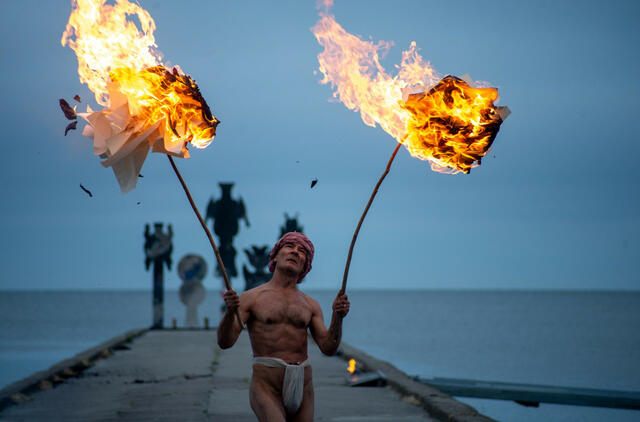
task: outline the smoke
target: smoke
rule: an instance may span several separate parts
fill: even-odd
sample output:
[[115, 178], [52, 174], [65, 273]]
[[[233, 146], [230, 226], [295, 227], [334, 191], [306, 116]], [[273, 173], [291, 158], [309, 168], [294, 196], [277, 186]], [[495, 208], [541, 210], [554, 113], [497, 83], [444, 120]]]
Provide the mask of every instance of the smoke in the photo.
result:
[[321, 15], [325, 15], [329, 13], [330, 8], [333, 6], [333, 0], [317, 0], [316, 3], [316, 7], [320, 12]]

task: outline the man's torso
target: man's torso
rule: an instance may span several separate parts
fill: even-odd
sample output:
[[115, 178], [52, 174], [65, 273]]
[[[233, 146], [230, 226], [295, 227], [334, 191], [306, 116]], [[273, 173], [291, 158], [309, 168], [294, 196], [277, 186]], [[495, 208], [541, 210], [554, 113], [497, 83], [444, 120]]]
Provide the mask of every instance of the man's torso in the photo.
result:
[[265, 284], [250, 291], [251, 297], [249, 312], [250, 316], [247, 325], [251, 341], [254, 356], [275, 357], [282, 359], [288, 363], [294, 363], [301, 362], [307, 359], [307, 331], [313, 315], [311, 307], [306, 296], [297, 289], [277, 289]]

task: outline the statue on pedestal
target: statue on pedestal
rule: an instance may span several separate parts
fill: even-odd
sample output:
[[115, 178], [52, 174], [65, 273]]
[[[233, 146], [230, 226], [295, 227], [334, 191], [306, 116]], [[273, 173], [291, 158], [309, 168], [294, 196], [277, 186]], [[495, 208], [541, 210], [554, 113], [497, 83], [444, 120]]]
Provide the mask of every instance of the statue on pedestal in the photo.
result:
[[165, 264], [170, 271], [172, 263], [171, 256], [173, 246], [172, 241], [173, 232], [171, 224], [168, 225], [168, 233], [163, 233], [163, 223], [157, 221], [154, 225], [155, 231], [150, 234], [149, 224], [145, 225], [144, 238], [145, 265], [147, 272], [153, 261], [153, 302], [152, 329], [159, 329], [163, 328], [163, 270]]
[[296, 232], [303, 233], [303, 227], [298, 222], [298, 215], [291, 217], [285, 212], [284, 217], [285, 215], [285, 220], [284, 224], [280, 228], [280, 237], [282, 237], [285, 233], [290, 232]]
[[[242, 198], [235, 200], [231, 197], [231, 190], [234, 183], [218, 183], [222, 191], [222, 196], [216, 200], [212, 197], [208, 203], [205, 221], [213, 219], [213, 231], [218, 236], [219, 242], [219, 249], [223, 263], [230, 278], [237, 277], [238, 272], [235, 263], [236, 251], [232, 243], [234, 235], [237, 235], [239, 228], [239, 220], [244, 219], [247, 227], [251, 226], [250, 225]], [[221, 269], [216, 265], [216, 274], [221, 277]]]
[[250, 264], [254, 267], [254, 271], [252, 273], [243, 263], [243, 273], [245, 281], [245, 291], [251, 289], [267, 282], [271, 277], [271, 273], [265, 270], [269, 263], [269, 254], [270, 252], [268, 244], [261, 247], [255, 245], [251, 245], [252, 250], [246, 249], [244, 251], [248, 259]]

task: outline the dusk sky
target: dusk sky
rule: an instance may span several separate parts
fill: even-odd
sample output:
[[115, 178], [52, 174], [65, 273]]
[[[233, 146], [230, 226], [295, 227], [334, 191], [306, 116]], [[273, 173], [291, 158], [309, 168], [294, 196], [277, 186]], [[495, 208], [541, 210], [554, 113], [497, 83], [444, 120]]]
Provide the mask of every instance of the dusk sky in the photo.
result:
[[[337, 0], [330, 12], [346, 30], [367, 40], [395, 42], [381, 64], [393, 75], [401, 53], [415, 40], [421, 54], [440, 74], [469, 75], [499, 88], [500, 102], [512, 109], [485, 160], [468, 175], [440, 175], [402, 148], [364, 223], [352, 260], [348, 288], [529, 289], [640, 289], [640, 212], [638, 160], [640, 153], [637, 124], [640, 119], [640, 1], [443, 2], [407, 0], [385, 1]], [[310, 30], [319, 18], [314, 1], [138, 1], [155, 18], [157, 44], [167, 64], [177, 64], [194, 78], [220, 124], [214, 142], [204, 150], [190, 148], [191, 158], [175, 160], [203, 214], [211, 196], [220, 197], [219, 181], [234, 181], [233, 196], [244, 198], [251, 226], [242, 224], [235, 242], [238, 270], [246, 261], [242, 248], [275, 243], [286, 213], [296, 215], [316, 247], [316, 256], [303, 288], [339, 289], [352, 231], [397, 141], [382, 130], [364, 125], [359, 115], [332, 99], [332, 87], [320, 83], [317, 54], [323, 51]], [[174, 270], [166, 275], [166, 288], [176, 289], [181, 283], [175, 271], [180, 258], [192, 252], [204, 256], [210, 267], [204, 286], [217, 289], [221, 282], [212, 276], [213, 253], [165, 156], [149, 154], [136, 190], [122, 196], [112, 170], [103, 168], [90, 140], [81, 135], [83, 124], [63, 137], [66, 121], [57, 100], [81, 95], [80, 111], [88, 104], [99, 109], [89, 89], [78, 81], [76, 53], [59, 43], [72, 7], [68, 0], [2, 2], [1, 24], [3, 99], [1, 107], [5, 147], [1, 170], [0, 230], [3, 240], [0, 289], [151, 289], [151, 273], [144, 270], [143, 225], [160, 221], [174, 225]], [[232, 280], [240, 291], [244, 283], [241, 277]], [[80, 189], [80, 184], [93, 192], [92, 198]]]

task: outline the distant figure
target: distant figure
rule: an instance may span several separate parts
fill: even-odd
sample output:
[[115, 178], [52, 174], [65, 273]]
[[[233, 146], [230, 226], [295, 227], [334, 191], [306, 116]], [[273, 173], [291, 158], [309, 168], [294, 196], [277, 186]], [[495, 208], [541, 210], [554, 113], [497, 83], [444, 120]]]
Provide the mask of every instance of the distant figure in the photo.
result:
[[[208, 203], [205, 222], [211, 219], [214, 221], [213, 228], [214, 233], [218, 236], [219, 242], [219, 249], [222, 260], [229, 277], [237, 277], [237, 272], [235, 261], [236, 251], [232, 244], [234, 235], [237, 235], [239, 228], [239, 220], [244, 219], [247, 227], [251, 226], [246, 214], [246, 209], [242, 197], [235, 201], [231, 196], [231, 190], [234, 183], [219, 183], [222, 193], [221, 199], [216, 200], [212, 197]], [[217, 266], [216, 275], [222, 276], [221, 269]]]
[[145, 225], [144, 238], [145, 265], [147, 272], [153, 261], [153, 301], [152, 328], [157, 329], [163, 328], [163, 298], [164, 294], [163, 285], [163, 270], [165, 263], [170, 271], [172, 263], [171, 256], [173, 247], [172, 242], [173, 233], [171, 224], [168, 225], [168, 233], [165, 234], [162, 229], [163, 223], [158, 222], [154, 224], [155, 229], [154, 233], [150, 233], [149, 224]]
[[178, 274], [183, 282], [178, 292], [180, 300], [186, 307], [185, 327], [191, 328], [199, 326], [198, 309], [198, 305], [204, 300], [206, 293], [205, 289], [202, 284], [202, 280], [206, 276], [207, 270], [206, 261], [198, 255], [192, 254], [187, 254], [178, 262]]
[[248, 259], [250, 264], [254, 267], [254, 271], [252, 273], [243, 263], [243, 271], [245, 282], [245, 291], [251, 289], [267, 282], [272, 276], [265, 270], [269, 262], [268, 244], [261, 247], [252, 244], [251, 249], [253, 250], [243, 249]]
[[290, 232], [294, 232], [303, 233], [303, 226], [300, 225], [297, 220], [298, 216], [291, 217], [285, 212], [284, 217], [285, 215], [285, 222], [280, 228], [280, 238], [286, 233]]
[[350, 306], [347, 296], [339, 293], [333, 302], [331, 322], [328, 330], [325, 326], [321, 308], [317, 301], [298, 289], [298, 285], [310, 270], [314, 252], [313, 243], [302, 233], [286, 233], [275, 245], [270, 253], [269, 269], [274, 274], [267, 283], [245, 292], [239, 297], [234, 290], [228, 290], [223, 294], [227, 309], [217, 331], [218, 344], [223, 350], [233, 346], [242, 330], [235, 314], [236, 310], [248, 329], [254, 360], [249, 393], [251, 406], [259, 422], [288, 421], [313, 422], [314, 398], [311, 368], [308, 361], [308, 332], [325, 355], [335, 355], [341, 340], [343, 318], [349, 313]]

